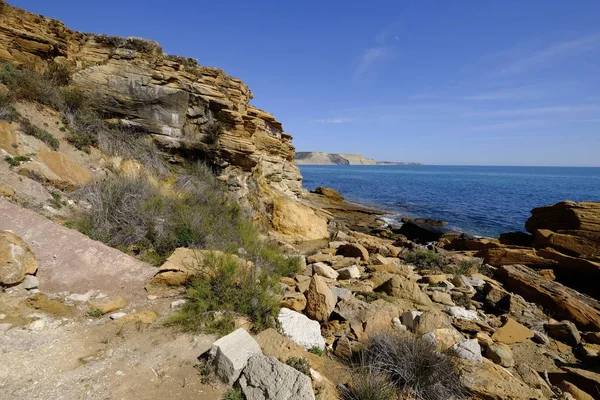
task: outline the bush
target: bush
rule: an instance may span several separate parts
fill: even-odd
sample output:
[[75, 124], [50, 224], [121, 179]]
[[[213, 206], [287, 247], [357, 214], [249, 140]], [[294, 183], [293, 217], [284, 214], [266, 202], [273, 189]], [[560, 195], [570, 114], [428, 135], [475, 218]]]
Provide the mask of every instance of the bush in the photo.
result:
[[362, 367], [380, 373], [388, 375], [392, 383], [398, 388], [404, 391], [409, 392], [419, 399], [430, 400], [443, 400], [461, 397], [463, 392], [460, 385], [457, 367], [453, 358], [437, 351], [431, 343], [420, 338], [391, 334], [372, 337], [363, 350], [361, 356]]
[[223, 395], [222, 400], [242, 400], [243, 398], [242, 394], [239, 390], [235, 389], [230, 389]]
[[33, 125], [28, 121], [22, 119], [21, 124], [24, 133], [28, 135], [32, 136], [40, 140], [45, 143], [54, 150], [58, 149], [60, 145], [60, 141], [53, 135], [45, 130]]
[[22, 69], [18, 69], [9, 63], [5, 63], [0, 66], [0, 81], [8, 87], [12, 96], [17, 100], [34, 101], [50, 106], [56, 109], [61, 109], [62, 103], [59, 90], [55, 83], [47, 79], [41, 74], [33, 71]]
[[418, 249], [420, 250], [411, 251], [407, 256], [405, 260], [408, 263], [413, 265], [418, 268], [428, 268], [441, 269], [444, 264], [444, 258], [440, 254], [435, 252], [431, 250], [423, 249]]
[[254, 329], [258, 331], [275, 325], [275, 319], [279, 311], [279, 299], [277, 295], [281, 290], [278, 277], [258, 268], [251, 268], [241, 267], [239, 259], [231, 255], [223, 255], [212, 254], [204, 256], [202, 272], [189, 284], [186, 296], [188, 300], [183, 307], [182, 311], [170, 318], [166, 324], [178, 324], [186, 331], [196, 332], [200, 331], [224, 335], [234, 330], [234, 314], [242, 314], [248, 316], [254, 324]]
[[367, 369], [352, 372], [352, 381], [350, 386], [346, 387], [341, 390], [341, 398], [344, 400], [394, 400], [398, 399], [397, 390], [391, 382], [388, 375]]
[[285, 364], [294, 368], [300, 372], [306, 375], [310, 376], [310, 364], [306, 358], [300, 357], [291, 357], [286, 360]]
[[32, 160], [29, 157], [25, 156], [18, 156], [10, 157], [12, 156], [7, 156], [6, 155], [5, 160], [10, 166], [14, 167], [18, 166], [23, 162], [27, 162]]
[[443, 268], [444, 272], [453, 274], [458, 275], [462, 275], [469, 276], [474, 273], [478, 272], [482, 264], [483, 260], [479, 258], [471, 258], [467, 259], [463, 259], [457, 260], [453, 263], [448, 265]]
[[49, 65], [47, 69], [43, 74], [43, 78], [51, 83], [56, 86], [65, 86], [71, 83], [71, 74], [68, 68], [63, 64], [54, 62]]
[[317, 346], [313, 346], [307, 351], [309, 352], [316, 355], [321, 356], [324, 354], [324, 350]]
[[13, 100], [11, 96], [6, 94], [0, 94], [0, 120], [5, 120], [10, 122], [19, 121], [20, 116], [16, 109], [12, 106], [12, 100]]

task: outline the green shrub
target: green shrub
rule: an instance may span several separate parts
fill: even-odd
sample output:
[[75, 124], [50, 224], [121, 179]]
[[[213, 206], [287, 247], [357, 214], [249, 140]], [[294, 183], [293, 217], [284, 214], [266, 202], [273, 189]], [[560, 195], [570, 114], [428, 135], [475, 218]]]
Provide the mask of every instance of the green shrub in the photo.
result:
[[62, 105], [62, 101], [59, 90], [55, 83], [45, 78], [42, 74], [32, 71], [24, 69], [18, 69], [9, 63], [5, 63], [0, 66], [0, 81], [8, 87], [12, 96], [17, 100], [34, 101], [50, 106], [56, 109], [61, 109]]
[[479, 258], [471, 258], [467, 259], [461, 259], [454, 262], [443, 267], [443, 272], [450, 273], [456, 275], [462, 275], [469, 276], [474, 273], [479, 272], [482, 265], [483, 260]]
[[224, 400], [243, 400], [243, 397], [241, 392], [237, 389], [230, 389], [225, 393], [221, 399]]
[[291, 357], [286, 360], [285, 364], [294, 368], [300, 372], [306, 375], [310, 376], [310, 364], [306, 358], [300, 357]]
[[341, 391], [341, 398], [344, 400], [394, 400], [398, 399], [397, 390], [391, 382], [387, 374], [367, 369], [361, 369], [353, 371], [352, 375], [352, 381], [348, 387], [344, 387]]
[[60, 141], [53, 135], [47, 131], [36, 126], [35, 126], [28, 121], [22, 119], [21, 124], [24, 133], [28, 135], [32, 136], [40, 140], [45, 143], [54, 150], [58, 149], [60, 145]]
[[250, 269], [240, 266], [239, 259], [231, 255], [220, 255], [212, 254], [204, 257], [202, 272], [190, 282], [186, 296], [188, 300], [184, 305], [181, 311], [170, 318], [166, 324], [178, 324], [186, 331], [216, 333], [223, 335], [231, 332], [234, 328], [234, 314], [242, 314], [248, 316], [254, 324], [254, 329], [258, 331], [275, 325], [275, 319], [280, 309], [278, 295], [281, 290], [278, 277], [258, 268]]
[[18, 156], [10, 157], [12, 156], [7, 156], [6, 155], [5, 160], [10, 166], [14, 167], [18, 166], [23, 162], [27, 162], [32, 160], [29, 157], [25, 156]]
[[420, 338], [410, 335], [389, 334], [374, 336], [367, 342], [361, 353], [359, 368], [378, 373], [387, 375], [392, 383], [399, 389], [405, 392], [410, 393], [417, 399], [436, 400], [456, 399], [462, 397], [463, 391], [460, 385], [458, 369], [454, 359], [437, 351], [432, 343]]
[[317, 346], [313, 346], [307, 351], [309, 352], [316, 355], [321, 356], [324, 354], [324, 350]]
[[437, 253], [431, 250], [423, 249], [412, 251], [406, 256], [406, 262], [413, 265], [418, 268], [428, 268], [441, 269], [444, 264], [444, 257]]
[[71, 74], [68, 68], [64, 64], [53, 62], [48, 67], [42, 75], [44, 79], [52, 83], [56, 86], [65, 86], [71, 83]]

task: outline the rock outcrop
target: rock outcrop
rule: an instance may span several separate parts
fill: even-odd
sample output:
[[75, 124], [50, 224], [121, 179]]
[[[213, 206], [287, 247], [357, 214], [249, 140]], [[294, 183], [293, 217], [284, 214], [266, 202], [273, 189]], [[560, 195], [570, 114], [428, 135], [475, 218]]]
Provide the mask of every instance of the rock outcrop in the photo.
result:
[[[163, 151], [190, 159], [208, 160], [218, 171], [221, 179], [227, 183], [234, 198], [254, 211], [256, 218], [270, 222], [273, 210], [281, 209], [272, 203], [281, 198], [294, 198], [302, 192], [302, 179], [298, 168], [294, 163], [295, 150], [292, 144], [292, 136], [284, 132], [282, 125], [274, 116], [249, 104], [253, 96], [244, 82], [216, 68], [198, 66], [196, 60], [165, 54], [156, 42], [137, 38], [121, 38], [73, 31], [59, 21], [41, 16], [10, 6], [3, 2], [0, 12], [0, 61], [42, 72], [57, 64], [68, 67], [73, 75], [71, 85], [94, 95], [107, 121], [147, 134]], [[29, 163], [25, 167], [30, 174], [36, 174], [51, 181], [61, 181], [63, 187], [77, 186], [92, 179], [90, 173], [61, 159], [61, 153], [47, 152], [48, 161], [41, 164]], [[295, 239], [307, 240], [325, 237], [327, 220], [322, 217], [314, 216], [303, 225], [307, 232], [297, 227], [298, 221], [290, 227], [280, 223], [275, 228], [281, 227]]]
[[377, 161], [373, 159], [365, 158], [364, 156], [356, 154], [342, 154], [319, 152], [295, 152], [295, 160], [296, 164], [313, 165], [421, 165], [418, 163], [381, 161]]

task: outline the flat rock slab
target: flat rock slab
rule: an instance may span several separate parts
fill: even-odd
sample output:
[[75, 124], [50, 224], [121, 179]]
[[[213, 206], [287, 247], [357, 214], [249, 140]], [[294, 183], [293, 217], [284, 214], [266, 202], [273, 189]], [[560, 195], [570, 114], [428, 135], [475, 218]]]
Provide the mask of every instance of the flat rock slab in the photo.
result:
[[55, 223], [36, 213], [0, 199], [0, 230], [9, 230], [21, 237], [28, 245], [35, 255], [38, 265], [37, 277], [46, 292], [60, 292], [65, 291], [83, 293], [93, 289], [109, 294], [125, 294], [130, 298], [133, 291], [143, 294], [143, 288], [155, 273], [156, 269], [121, 252], [91, 239], [80, 233]]
[[210, 350], [209, 355], [216, 370], [217, 375], [227, 383], [232, 384], [237, 380], [245, 367], [249, 358], [255, 355], [262, 355], [262, 351], [259, 345], [246, 330], [240, 328], [235, 331], [221, 338], [214, 343]]

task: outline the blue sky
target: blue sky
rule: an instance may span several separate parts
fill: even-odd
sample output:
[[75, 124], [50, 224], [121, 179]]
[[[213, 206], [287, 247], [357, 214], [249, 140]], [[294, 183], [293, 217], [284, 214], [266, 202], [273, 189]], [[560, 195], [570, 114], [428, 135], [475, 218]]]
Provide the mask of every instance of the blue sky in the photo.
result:
[[70, 27], [81, 31], [150, 38], [159, 41], [166, 52], [197, 58], [201, 64], [219, 67], [244, 80], [255, 94], [253, 104], [274, 114], [293, 137], [297, 150], [361, 154], [381, 160], [422, 162], [429, 164], [528, 165], [600, 165], [600, 1], [588, 1], [390, 1], [211, 1], [173, 0], [169, 1], [113, 0], [86, 2], [71, 0], [8, 0], [11, 4], [64, 21]]

